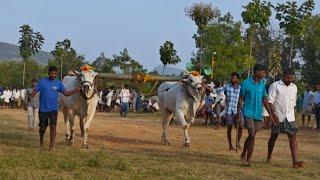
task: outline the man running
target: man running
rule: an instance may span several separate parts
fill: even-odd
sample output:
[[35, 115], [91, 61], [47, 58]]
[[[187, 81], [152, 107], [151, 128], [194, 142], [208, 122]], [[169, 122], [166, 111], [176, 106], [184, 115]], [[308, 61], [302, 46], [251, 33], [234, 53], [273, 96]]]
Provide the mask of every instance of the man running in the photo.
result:
[[288, 137], [292, 158], [293, 164], [293, 168], [300, 168], [304, 166], [304, 161], [297, 161], [297, 139], [296, 141], [297, 126], [295, 122], [295, 110], [297, 95], [297, 86], [293, 83], [294, 77], [294, 73], [290, 68], [283, 73], [283, 79], [273, 83], [270, 87], [269, 92], [269, 103], [273, 113], [272, 115], [275, 121], [272, 123], [271, 130], [271, 135], [268, 144], [268, 153], [267, 162], [271, 164], [271, 159], [274, 146], [280, 132], [281, 133], [286, 133]]
[[241, 159], [243, 163], [247, 166], [251, 166], [251, 159], [254, 148], [255, 137], [257, 132], [262, 129], [262, 107], [264, 104], [270, 114], [270, 110], [269, 106], [265, 86], [263, 79], [266, 75], [266, 69], [264, 65], [256, 64], [253, 70], [254, 74], [253, 76], [244, 81], [241, 87], [237, 113], [238, 113], [238, 121], [240, 121], [242, 109], [243, 110], [244, 120], [244, 125], [248, 132], [248, 136], [245, 141], [243, 151], [241, 155]]
[[48, 70], [48, 75], [49, 77], [41, 79], [33, 91], [31, 95], [33, 98], [39, 91], [40, 95], [39, 120], [39, 128], [40, 142], [40, 146], [43, 147], [44, 145], [44, 136], [47, 126], [50, 125], [50, 141], [49, 152], [53, 149], [56, 133], [56, 129], [58, 110], [58, 100], [59, 94], [58, 92], [62, 93], [66, 96], [70, 96], [78, 92], [78, 89], [67, 91], [64, 86], [60, 81], [56, 79], [57, 75], [57, 68], [54, 66], [50, 66]]

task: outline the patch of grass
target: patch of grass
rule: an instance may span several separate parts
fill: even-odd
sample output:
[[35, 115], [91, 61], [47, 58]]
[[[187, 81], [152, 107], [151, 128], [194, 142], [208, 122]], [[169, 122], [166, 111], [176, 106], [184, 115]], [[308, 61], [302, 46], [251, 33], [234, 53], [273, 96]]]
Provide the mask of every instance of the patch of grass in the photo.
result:
[[123, 171], [130, 171], [130, 165], [127, 160], [123, 159], [118, 159], [120, 160], [117, 160], [114, 166], [115, 171], [116, 170]]

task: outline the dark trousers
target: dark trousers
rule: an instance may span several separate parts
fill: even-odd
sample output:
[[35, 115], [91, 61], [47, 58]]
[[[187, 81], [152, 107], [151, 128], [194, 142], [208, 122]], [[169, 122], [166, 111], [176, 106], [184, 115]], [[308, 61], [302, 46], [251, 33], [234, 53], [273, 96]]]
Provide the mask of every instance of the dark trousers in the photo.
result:
[[316, 105], [315, 110], [316, 121], [317, 129], [320, 129], [320, 105]]

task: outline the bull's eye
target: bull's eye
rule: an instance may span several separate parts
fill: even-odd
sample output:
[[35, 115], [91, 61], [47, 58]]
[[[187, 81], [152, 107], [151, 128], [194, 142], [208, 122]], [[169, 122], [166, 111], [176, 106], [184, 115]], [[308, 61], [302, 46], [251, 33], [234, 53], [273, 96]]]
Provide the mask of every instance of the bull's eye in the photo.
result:
[[194, 80], [190, 79], [190, 83], [193, 83], [193, 81]]

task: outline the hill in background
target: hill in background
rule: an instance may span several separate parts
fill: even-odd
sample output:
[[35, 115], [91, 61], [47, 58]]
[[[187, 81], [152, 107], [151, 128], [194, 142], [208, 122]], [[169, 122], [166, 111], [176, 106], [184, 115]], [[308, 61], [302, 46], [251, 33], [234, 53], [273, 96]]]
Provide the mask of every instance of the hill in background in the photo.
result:
[[[19, 46], [7, 43], [1, 42], [0, 43], [0, 61], [20, 60], [21, 60], [21, 58], [19, 54]], [[39, 53], [31, 57], [31, 59], [33, 59], [40, 63], [41, 64], [47, 64], [48, 60], [53, 57], [52, 56], [49, 52], [41, 51], [39, 51]]]

